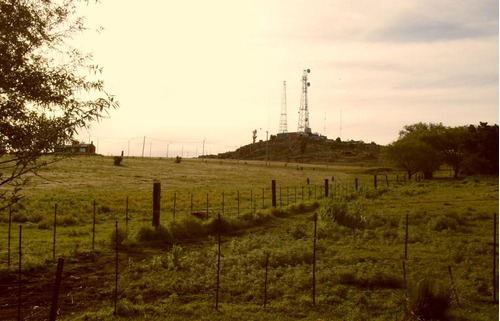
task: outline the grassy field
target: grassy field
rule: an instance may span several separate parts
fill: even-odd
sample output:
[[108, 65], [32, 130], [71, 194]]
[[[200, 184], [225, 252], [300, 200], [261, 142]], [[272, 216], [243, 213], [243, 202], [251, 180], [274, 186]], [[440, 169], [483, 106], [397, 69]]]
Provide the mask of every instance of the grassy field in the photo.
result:
[[[12, 210], [10, 267], [8, 263], [8, 211], [0, 215], [0, 269], [0, 319], [15, 319], [17, 313], [19, 224], [23, 226], [22, 287], [22, 316], [30, 320], [44, 320], [49, 314], [56, 262], [53, 258], [54, 209], [57, 202], [56, 257], [65, 257], [65, 262], [59, 302], [59, 319], [64, 320], [185, 320], [285, 320], [296, 319], [319, 320], [418, 320], [438, 319], [445, 320], [498, 320], [498, 304], [493, 302], [493, 218], [498, 214], [498, 177], [470, 177], [454, 181], [448, 172], [439, 172], [433, 181], [402, 182], [403, 174], [376, 168], [344, 165], [310, 165], [272, 162], [267, 168], [263, 162], [183, 160], [179, 165], [170, 159], [125, 158], [121, 166], [114, 166], [110, 157], [77, 157], [54, 164], [40, 173], [23, 192], [26, 197]], [[161, 229], [152, 229], [152, 189], [154, 180], [162, 183]], [[112, 245], [116, 221], [119, 226], [119, 264], [117, 316], [114, 316], [115, 256]], [[218, 247], [218, 230], [221, 234], [220, 286], [218, 312], [215, 308]], [[206, 210], [207, 205], [212, 214], [208, 220], [201, 221], [190, 216], [191, 210]], [[278, 208], [271, 208], [271, 180], [277, 180]], [[318, 216], [315, 262], [313, 253], [314, 213]], [[94, 199], [96, 203], [95, 243], [92, 251]], [[312, 296], [313, 264], [315, 268], [315, 305]], [[408, 213], [407, 256], [405, 260], [406, 217]], [[324, 197], [325, 178], [329, 180], [329, 197]], [[379, 173], [378, 189], [374, 189], [373, 173]], [[263, 292], [267, 265], [267, 290]], [[358, 189], [353, 186], [357, 177]]]

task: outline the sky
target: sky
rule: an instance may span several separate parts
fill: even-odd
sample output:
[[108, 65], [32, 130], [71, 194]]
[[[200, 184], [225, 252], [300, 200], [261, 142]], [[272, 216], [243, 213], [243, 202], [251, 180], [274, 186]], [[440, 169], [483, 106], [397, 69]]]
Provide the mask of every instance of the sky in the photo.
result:
[[78, 138], [84, 142], [92, 141], [102, 155], [116, 155], [123, 151], [125, 155], [148, 156], [193, 157], [230, 151], [252, 142], [252, 130], [257, 129], [257, 141], [279, 132], [284, 80], [286, 84], [287, 130], [297, 132], [303, 69], [310, 69], [308, 95], [309, 121], [312, 131], [333, 139], [358, 140], [385, 145], [395, 141], [403, 126], [420, 122], [442, 123], [446, 126], [477, 125], [481, 121], [499, 124], [499, 2], [495, 0], [355, 0], [196, 0], [176, 1], [154, 0], [103, 0], [98, 4], [84, 5], [78, 12], [86, 18], [87, 32], [72, 39], [80, 50], [93, 53], [94, 63], [102, 67], [106, 90], [117, 97], [120, 109], [110, 111], [109, 117], [79, 132]]

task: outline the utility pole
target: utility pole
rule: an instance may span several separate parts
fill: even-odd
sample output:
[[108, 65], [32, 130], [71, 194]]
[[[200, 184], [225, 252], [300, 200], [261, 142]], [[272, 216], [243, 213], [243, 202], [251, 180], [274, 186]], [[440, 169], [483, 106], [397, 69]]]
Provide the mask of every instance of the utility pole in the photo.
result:
[[144, 156], [145, 142], [146, 136], [144, 136], [143, 141], [142, 156], [143, 158]]
[[268, 165], [268, 131], [266, 131], [266, 168]]
[[167, 145], [167, 151], [166, 156], [168, 159], [169, 147], [170, 143], [168, 144]]
[[204, 138], [203, 142], [203, 146], [202, 157], [204, 157], [205, 142], [206, 138]]

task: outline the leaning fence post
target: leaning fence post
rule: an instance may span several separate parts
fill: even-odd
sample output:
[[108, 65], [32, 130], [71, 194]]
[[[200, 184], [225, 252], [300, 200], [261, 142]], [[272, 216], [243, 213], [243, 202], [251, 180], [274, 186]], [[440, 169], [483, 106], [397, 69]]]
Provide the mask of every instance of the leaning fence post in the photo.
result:
[[157, 228], [160, 224], [160, 207], [161, 187], [161, 183], [159, 182], [154, 182], [153, 189], [153, 218], [152, 225]]
[[56, 243], [56, 234], [57, 216], [57, 203], [55, 204], [54, 213], [54, 219], [53, 236], [53, 258], [55, 261]]
[[20, 321], [21, 319], [21, 296], [22, 292], [21, 283], [22, 260], [22, 225], [19, 225], [19, 253], [18, 274], [18, 308], [17, 319]]
[[387, 187], [389, 187], [389, 181], [388, 176], [386, 173], [385, 178]]
[[58, 301], [61, 282], [64, 262], [64, 258], [59, 258], [58, 261], [57, 265], [56, 276], [53, 294], [49, 320], [51, 321], [55, 321], [56, 320]]
[[313, 305], [315, 305], [316, 283], [316, 242], [317, 236], [316, 238], [317, 232], [317, 212], [315, 212], [314, 215], [314, 228], [313, 247], [313, 278], [312, 283], [313, 281], [312, 288], [312, 297]]

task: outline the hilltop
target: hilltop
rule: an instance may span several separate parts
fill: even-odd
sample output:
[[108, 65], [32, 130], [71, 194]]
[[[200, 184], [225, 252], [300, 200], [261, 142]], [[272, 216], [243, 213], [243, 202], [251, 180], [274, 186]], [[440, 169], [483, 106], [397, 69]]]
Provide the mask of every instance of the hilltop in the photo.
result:
[[268, 161], [276, 161], [304, 163], [336, 163], [367, 164], [378, 164], [381, 146], [374, 143], [367, 144], [361, 141], [349, 141], [345, 142], [329, 140], [316, 140], [305, 138], [280, 140], [272, 139], [266, 142], [261, 141], [243, 146], [232, 152], [228, 152], [210, 156], [205, 156], [210, 158], [233, 159], [256, 160], [266, 160], [266, 144], [267, 146]]

